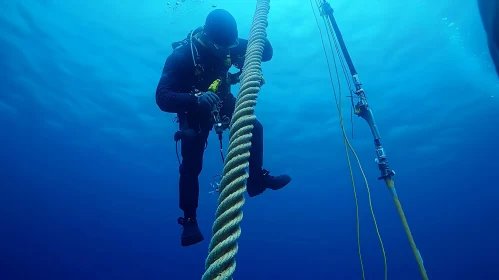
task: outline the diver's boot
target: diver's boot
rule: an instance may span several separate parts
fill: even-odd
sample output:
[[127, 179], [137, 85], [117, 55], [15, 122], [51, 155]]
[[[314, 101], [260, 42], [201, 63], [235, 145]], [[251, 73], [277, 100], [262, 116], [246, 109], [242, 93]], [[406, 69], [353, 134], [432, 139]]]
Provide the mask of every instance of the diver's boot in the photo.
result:
[[263, 184], [267, 189], [278, 190], [284, 187], [290, 183], [291, 179], [290, 175], [285, 174], [277, 176], [273, 176], [269, 175], [269, 171], [265, 170], [262, 171], [264, 172], [263, 179]]
[[182, 217], [178, 218], [178, 224], [179, 224], [183, 227], [183, 231], [181, 237], [181, 245], [184, 246], [188, 246], [193, 245], [200, 242], [204, 240], [204, 238], [198, 226], [196, 219], [190, 218], [184, 218]]
[[252, 197], [264, 193], [265, 189], [278, 190], [284, 187], [290, 183], [291, 179], [289, 175], [285, 174], [277, 176], [271, 176], [267, 170], [263, 169], [261, 173], [256, 175], [252, 173], [249, 177], [247, 181], [247, 188], [248, 194]]

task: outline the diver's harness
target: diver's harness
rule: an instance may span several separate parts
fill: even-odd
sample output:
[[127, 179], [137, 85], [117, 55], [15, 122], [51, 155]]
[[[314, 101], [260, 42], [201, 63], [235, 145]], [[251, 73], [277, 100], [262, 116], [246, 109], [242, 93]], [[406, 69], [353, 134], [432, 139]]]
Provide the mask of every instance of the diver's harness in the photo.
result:
[[[216, 93], [222, 101], [226, 97], [225, 95], [230, 94], [230, 86], [237, 83], [242, 72], [242, 66], [239, 72], [234, 74], [227, 71], [218, 79], [212, 82], [208, 89], [208, 91]], [[211, 116], [214, 130], [217, 133], [220, 144], [220, 153], [223, 164], [225, 160], [223, 152], [223, 131], [229, 126], [230, 120], [227, 116], [220, 116], [220, 110], [223, 105], [221, 101], [217, 104], [215, 104], [211, 112]], [[193, 41], [193, 35], [203, 30], [201, 26], [195, 30], [191, 31], [189, 37], [181, 41], [173, 43], [172, 46], [174, 49], [189, 44], [190, 46], [193, 62], [196, 70], [195, 74], [199, 77], [203, 73], [204, 69], [202, 64], [198, 63], [200, 56], [196, 47]], [[179, 130], [174, 135], [174, 140], [176, 143], [176, 154], [180, 166], [181, 162], [178, 151], [178, 142], [185, 137], [193, 136], [199, 132], [189, 128], [187, 121], [187, 111], [182, 119], [175, 117], [176, 121], [180, 124]], [[229, 69], [232, 64], [230, 54], [225, 59], [225, 64]], [[196, 89], [192, 92], [196, 97], [200, 97], [203, 93]], [[216, 178], [221, 176], [217, 174], [214, 178], [216, 185], [218, 180]], [[205, 150], [207, 146], [207, 142], [206, 141]]]

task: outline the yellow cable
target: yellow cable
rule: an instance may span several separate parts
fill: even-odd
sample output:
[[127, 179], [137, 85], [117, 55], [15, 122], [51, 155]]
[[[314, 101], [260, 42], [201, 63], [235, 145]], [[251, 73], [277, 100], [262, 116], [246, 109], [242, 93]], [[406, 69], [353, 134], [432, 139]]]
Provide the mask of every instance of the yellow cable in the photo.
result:
[[[390, 190], [402, 223], [407, 236], [409, 240], [410, 245], [418, 264], [419, 269], [424, 280], [429, 280], [424, 267], [422, 258], [417, 248], [404, 213], [400, 202], [396, 193], [394, 183], [391, 178], [385, 179], [386, 184]], [[381, 236], [378, 227], [372, 205], [372, 201], [371, 196], [369, 185], [359, 159], [353, 148], [347, 138], [342, 119], [341, 108], [339, 106], [340, 117], [340, 121], [344, 138], [346, 140], [358, 163], [364, 179], [365, 181], [368, 194], [370, 208], [378, 237], [383, 253], [384, 258], [385, 274], [385, 279], [387, 279], [387, 264], [386, 255]], [[331, 35], [334, 40], [337, 52], [339, 53], [339, 47], [335, 37]], [[328, 22], [329, 29], [332, 35], [333, 29], [330, 22]]]
[[[371, 194], [369, 184], [366, 176], [361, 165], [360, 160], [351, 144], [348, 139], [345, 131], [342, 114], [342, 109], [340, 105], [339, 107], [340, 117], [340, 121], [343, 134], [344, 138], [351, 150], [355, 157], [357, 161], [361, 172], [364, 179], [368, 195], [370, 210], [375, 228], [382, 251], [384, 262], [384, 268], [385, 280], [388, 278], [387, 275], [388, 274], [387, 261], [386, 253], [382, 239], [380, 234], [373, 208]], [[339, 52], [340, 52], [339, 48], [338, 43], [335, 37], [331, 35], [334, 41], [338, 55], [340, 56]], [[333, 29], [330, 22], [328, 22], [330, 32], [333, 34]]]
[[[314, 15], [316, 19], [321, 34], [321, 38], [326, 56], [330, 77], [333, 88], [334, 93], [339, 116], [339, 120], [342, 131], [343, 136], [347, 155], [347, 159], [350, 171], [356, 206], [357, 218], [358, 244], [359, 251], [359, 255], [361, 260], [362, 274], [364, 280], [364, 272], [362, 263], [362, 259], [360, 251], [360, 229], [358, 211], [358, 204], [355, 185], [353, 177], [352, 169], [349, 155], [348, 154], [348, 147], [352, 151], [357, 161], [366, 185], [367, 190], [370, 209], [378, 238], [382, 251], [384, 263], [385, 280], [387, 279], [387, 262], [386, 253], [377, 223], [372, 204], [372, 201], [370, 189], [367, 179], [359, 159], [354, 149], [349, 141], [345, 131], [342, 113], [341, 103], [341, 95], [340, 93], [339, 102], [336, 96], [336, 90], [334, 90], [334, 83], [332, 77], [331, 70], [329, 62], [327, 58], [327, 53], [325, 49], [324, 42], [322, 39], [322, 32], [318, 23], [316, 15], [314, 9]], [[331, 49], [332, 49], [331, 41], [331, 37], [333, 37], [338, 55], [342, 59], [339, 53], [338, 44], [334, 37], [331, 24], [326, 24], [329, 28], [329, 32], [328, 37]], [[338, 68], [333, 54], [333, 59], [335, 66], [337, 76], [339, 92], [341, 93], [341, 87], [341, 83], [338, 72]], [[313, 9], [313, 5], [311, 1], [312, 7]], [[319, 6], [317, 2], [315, 3]]]
[[244, 66], [241, 78], [241, 84], [237, 98], [235, 111], [232, 118], [227, 159], [224, 165], [223, 174], [220, 184], [220, 192], [216, 214], [216, 218], [212, 228], [213, 233], [205, 266], [206, 270], [202, 277], [203, 280], [231, 280], [236, 266], [235, 256], [238, 250], [237, 240], [241, 233], [240, 223], [243, 217], [242, 208], [244, 201], [244, 193], [246, 189], [246, 184], [249, 153], [251, 142], [253, 124], [256, 119], [254, 115], [254, 108], [261, 84], [261, 63], [266, 35], [266, 28], [268, 24], [269, 0], [258, 0], [250, 33]]
[[[385, 272], [385, 280], [387, 279], [387, 265], [386, 254], [375, 216], [372, 204], [371, 194], [368, 182], [359, 159], [356, 153], [348, 139], [344, 128], [341, 105], [341, 94], [339, 103], [336, 95], [336, 91], [334, 88], [334, 83], [332, 77], [331, 70], [322, 38], [322, 33], [319, 26], [319, 30], [321, 33], [321, 38], [326, 55], [326, 59], [328, 63], [329, 73], [335, 96], [336, 103], [339, 114], [339, 119], [344, 141], [348, 146], [354, 155], [357, 161], [366, 185], [368, 196], [370, 209], [380, 244], [383, 252]], [[423, 279], [428, 280], [428, 277], [423, 262], [422, 258], [416, 245], [411, 232], [407, 221], [401, 204], [396, 193], [395, 186], [393, 181], [390, 177], [385, 179], [385, 182], [391, 193], [399, 215], [413, 252]], [[334, 35], [333, 29], [330, 22], [325, 21], [325, 23], [329, 28], [328, 38], [330, 41], [331, 50], [332, 48], [330, 36], [333, 38], [338, 56], [343, 67], [344, 74], [346, 74], [339, 48], [338, 43]], [[341, 90], [336, 61], [334, 60], [339, 85], [339, 90], [341, 93]], [[347, 159], [351, 173], [351, 165], [349, 156], [347, 154]], [[356, 197], [355, 185], [352, 177], [352, 182], [354, 190], [354, 196]], [[319, 4], [316, 0], [316, 3], [320, 10]], [[357, 202], [356, 200], [356, 207], [358, 207]], [[360, 249], [360, 243], [359, 245], [359, 251]]]
[[368, 197], [370, 209], [375, 227], [378, 238], [382, 251], [384, 262], [384, 270], [385, 280], [388, 279], [388, 273], [387, 260], [386, 253], [381, 236], [379, 230], [374, 212], [372, 204], [372, 201], [370, 189], [367, 179], [357, 154], [346, 137], [346, 134], [343, 128], [344, 139], [345, 138], [352, 152], [358, 163], [361, 172], [365, 182], [367, 191], [368, 193]]
[[[355, 205], [356, 213], [356, 220], [357, 240], [358, 252], [361, 270], [362, 278], [364, 280], [365, 278], [365, 273], [363, 265], [362, 253], [361, 253], [360, 230], [359, 208], [358, 203], [357, 195], [353, 173], [350, 161], [347, 147], [345, 146], [347, 159], [349, 167], [351, 180], [352, 180], [352, 185], [354, 196]], [[317, 24], [319, 31], [321, 35], [321, 39], [326, 58], [326, 62], [329, 70], [330, 79], [331, 81], [335, 99], [335, 100], [338, 107], [338, 100], [335, 87], [334, 86], [329, 60], [327, 57], [327, 53], [323, 38], [322, 31], [316, 15], [312, 0], [310, 1], [312, 8]], [[341, 99], [341, 93], [340, 96]]]

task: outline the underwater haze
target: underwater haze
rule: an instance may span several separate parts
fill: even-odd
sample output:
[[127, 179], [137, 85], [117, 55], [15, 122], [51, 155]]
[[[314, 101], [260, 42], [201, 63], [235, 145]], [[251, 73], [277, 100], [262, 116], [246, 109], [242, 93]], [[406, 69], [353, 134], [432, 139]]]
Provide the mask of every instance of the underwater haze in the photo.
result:
[[[178, 165], [173, 137], [177, 127], [172, 115], [161, 111], [155, 103], [155, 91], [167, 56], [172, 53], [172, 43], [184, 39], [191, 30], [202, 25], [206, 16], [214, 7], [228, 10], [237, 19], [240, 37], [248, 37], [256, 5], [256, 0], [194, 1], [115, 1], [9, 0], [2, 3], [0, 22], [0, 280], [200, 279], [204, 269], [218, 197], [210, 193], [212, 178], [223, 169], [215, 132], [210, 135], [200, 178], [200, 204], [197, 218], [206, 241], [189, 247], [181, 247], [178, 200]], [[489, 52], [476, 1], [384, 0], [330, 0], [339, 26], [361, 79], [378, 126], [404, 210], [430, 280], [496, 279], [499, 272], [499, 174], [498, 169], [499, 83]], [[293, 179], [289, 186], [277, 192], [268, 191], [256, 198], [246, 198], [234, 279], [363, 279], [358, 252], [355, 202], [338, 114], [321, 37], [310, 1], [272, 0], [267, 33], [275, 52], [271, 61], [262, 64], [266, 83], [261, 89], [254, 112], [265, 128], [265, 165], [273, 174], [288, 173]], [[351, 114], [348, 88], [334, 89], [343, 96], [343, 116], [347, 132], [369, 182], [373, 208], [386, 253], [389, 279], [403, 280], [422, 279], [389, 191], [379, 178], [371, 132], [365, 121]], [[355, 159], [351, 156], [359, 207], [360, 240], [365, 279], [384, 279], [383, 255], [370, 212], [367, 188]], [[225, 132], [224, 147], [229, 142]]]

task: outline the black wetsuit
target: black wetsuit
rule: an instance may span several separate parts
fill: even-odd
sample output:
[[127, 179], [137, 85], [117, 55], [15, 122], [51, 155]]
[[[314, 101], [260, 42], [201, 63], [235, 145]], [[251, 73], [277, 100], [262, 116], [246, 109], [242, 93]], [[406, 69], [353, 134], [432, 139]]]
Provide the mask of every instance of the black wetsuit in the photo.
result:
[[[215, 57], [197, 41], [193, 40], [195, 45], [194, 52], [196, 62], [200, 67], [194, 65], [190, 41], [186, 38], [173, 52], [166, 60], [161, 78], [158, 84], [156, 92], [156, 102], [161, 110], [170, 113], [177, 113], [180, 129], [190, 129], [194, 131], [194, 135], [184, 137], [181, 141], [181, 148], [182, 162], [179, 169], [180, 175], [179, 185], [180, 207], [184, 212], [184, 217], [195, 218], [198, 205], [199, 189], [198, 177], [202, 169], [203, 155], [208, 136], [213, 126], [213, 120], [210, 112], [200, 108], [195, 92], [206, 92], [214, 80], [220, 79], [226, 83], [219, 95], [223, 105], [220, 111], [220, 116], [232, 117], [236, 100], [230, 91], [230, 84], [236, 83], [234, 76], [226, 80], [230, 66], [235, 65], [241, 69], [248, 42], [243, 39], [239, 39], [239, 45], [231, 50], [230, 54], [232, 65], [227, 65], [224, 58]], [[260, 122], [256, 121], [254, 125], [249, 162], [249, 174], [250, 178], [262, 172], [263, 158], [263, 128]], [[252, 185], [248, 183], [247, 190], [250, 196], [261, 194], [266, 188], [260, 184]], [[264, 50], [262, 61], [268, 61], [272, 58], [273, 52], [272, 45], [267, 41]]]

